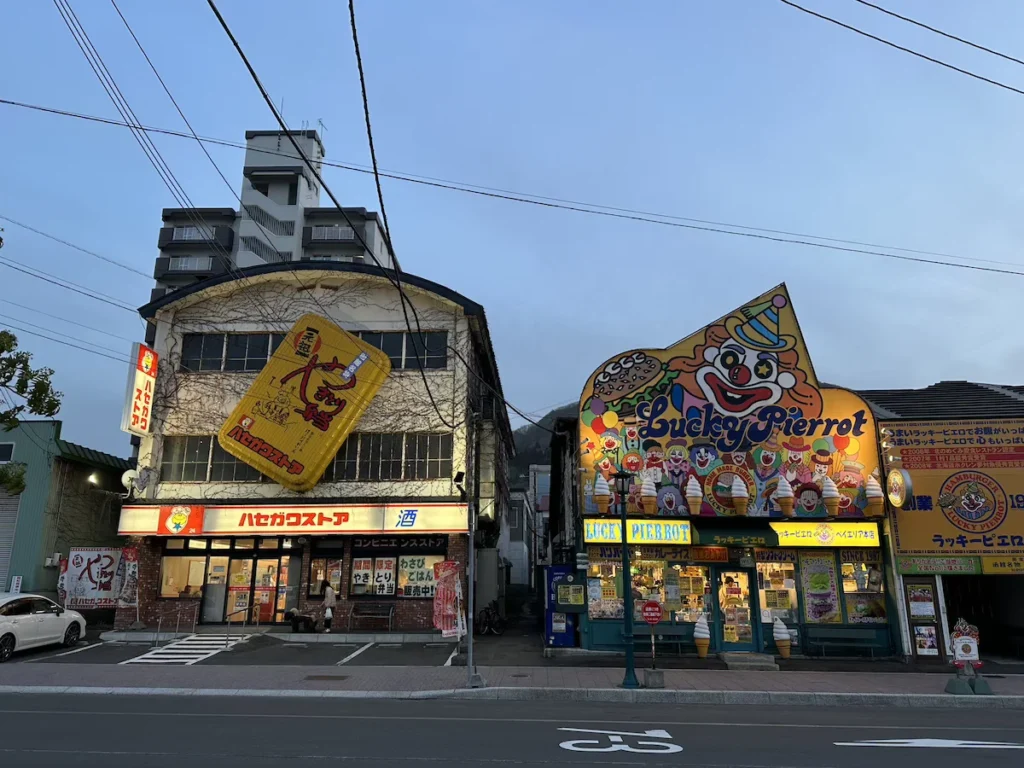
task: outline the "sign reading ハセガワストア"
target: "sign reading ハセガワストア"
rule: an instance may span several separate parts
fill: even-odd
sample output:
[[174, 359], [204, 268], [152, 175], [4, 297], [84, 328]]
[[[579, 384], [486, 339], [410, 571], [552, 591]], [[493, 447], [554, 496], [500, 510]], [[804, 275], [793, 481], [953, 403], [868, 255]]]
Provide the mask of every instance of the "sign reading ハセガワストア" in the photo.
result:
[[[856, 518], [884, 515], [883, 499], [877, 494], [869, 501], [866, 492], [867, 479], [879, 471], [873, 415], [865, 402], [849, 391], [819, 386], [787, 292], [783, 284], [669, 348], [633, 350], [610, 359], [592, 374], [581, 395], [581, 494], [587, 515], [613, 512], [613, 474], [625, 471], [633, 476], [626, 501], [629, 515], [688, 516], [687, 485], [692, 478], [701, 490], [700, 516], [734, 516], [745, 505], [735, 503], [736, 490], [744, 492], [746, 515], [777, 518]], [[784, 477], [793, 493], [779, 504], [777, 488]], [[834, 492], [826, 477], [834, 481], [839, 497], [825, 495]]]
[[132, 366], [128, 376], [125, 406], [123, 410], [121, 429], [134, 435], [145, 437], [152, 431], [152, 411], [158, 368], [159, 357], [155, 350], [144, 344], [134, 343], [132, 349]]
[[295, 324], [222, 427], [217, 439], [223, 449], [287, 488], [303, 491], [315, 485], [390, 373], [391, 365], [387, 355], [320, 316], [307, 313]]
[[902, 509], [894, 510], [892, 529], [897, 553], [905, 555], [930, 555], [947, 557], [984, 555], [995, 556], [1024, 555], [1024, 420], [991, 420], [906, 422], [893, 422], [888, 428], [893, 434], [887, 438], [900, 457], [900, 465], [913, 479], [913, 495], [907, 499]]

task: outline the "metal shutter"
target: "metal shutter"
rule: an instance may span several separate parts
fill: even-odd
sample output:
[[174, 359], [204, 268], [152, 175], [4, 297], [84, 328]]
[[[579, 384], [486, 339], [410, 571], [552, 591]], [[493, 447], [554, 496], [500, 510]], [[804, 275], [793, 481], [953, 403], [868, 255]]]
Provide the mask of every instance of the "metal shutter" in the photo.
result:
[[8, 574], [13, 547], [19, 508], [20, 496], [11, 496], [0, 489], [0, 593], [9, 590]]

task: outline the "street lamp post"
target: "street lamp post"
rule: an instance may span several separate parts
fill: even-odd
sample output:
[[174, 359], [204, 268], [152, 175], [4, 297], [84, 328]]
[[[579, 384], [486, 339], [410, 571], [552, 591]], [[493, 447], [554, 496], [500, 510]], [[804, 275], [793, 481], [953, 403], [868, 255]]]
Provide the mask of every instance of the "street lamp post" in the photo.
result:
[[621, 527], [622, 577], [624, 610], [623, 615], [623, 628], [625, 648], [625, 673], [621, 687], [627, 689], [636, 689], [641, 687], [635, 672], [634, 624], [631, 569], [627, 538], [627, 508], [626, 499], [633, 476], [629, 473], [619, 472], [614, 475], [615, 488], [618, 495]]

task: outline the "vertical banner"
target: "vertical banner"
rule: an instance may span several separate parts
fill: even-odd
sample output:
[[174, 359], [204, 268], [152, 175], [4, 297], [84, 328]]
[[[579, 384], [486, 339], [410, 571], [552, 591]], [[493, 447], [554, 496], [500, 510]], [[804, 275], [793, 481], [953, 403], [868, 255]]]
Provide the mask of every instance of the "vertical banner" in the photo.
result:
[[434, 627], [439, 630], [445, 638], [461, 637], [466, 634], [466, 625], [462, 610], [462, 599], [461, 582], [459, 578], [459, 563], [455, 561], [444, 561], [434, 565], [435, 591], [433, 605], [433, 619]]
[[119, 607], [136, 607], [138, 600], [138, 575], [139, 567], [137, 547], [125, 547], [122, 551], [122, 555], [118, 570], [118, 578], [121, 585], [117, 601]]
[[135, 343], [132, 349], [133, 366], [128, 375], [125, 404], [122, 415], [121, 430], [142, 437], [148, 436], [152, 428], [152, 411], [159, 357], [153, 349], [143, 344]]
[[118, 578], [122, 553], [120, 548], [73, 548], [70, 551], [68, 560], [62, 562], [63, 591], [65, 595], [65, 607], [73, 609], [116, 608], [121, 588]]

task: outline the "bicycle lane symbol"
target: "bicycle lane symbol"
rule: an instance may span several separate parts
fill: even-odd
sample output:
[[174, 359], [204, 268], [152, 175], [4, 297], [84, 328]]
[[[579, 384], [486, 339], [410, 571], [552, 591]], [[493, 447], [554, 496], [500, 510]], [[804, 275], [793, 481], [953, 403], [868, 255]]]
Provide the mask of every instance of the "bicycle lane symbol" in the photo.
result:
[[578, 752], [626, 752], [646, 754], [673, 754], [683, 751], [683, 747], [672, 742], [662, 741], [639, 740], [635, 742], [637, 747], [625, 742], [624, 737], [632, 737], [636, 739], [672, 739], [667, 731], [658, 729], [639, 732], [610, 731], [578, 728], [559, 728], [558, 731], [606, 736], [609, 743], [605, 743], [603, 739], [579, 739], [564, 741], [558, 745], [563, 749]]

